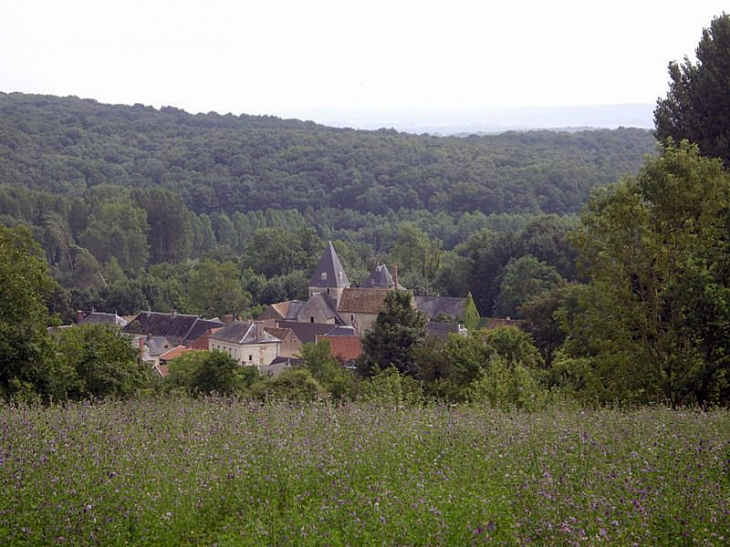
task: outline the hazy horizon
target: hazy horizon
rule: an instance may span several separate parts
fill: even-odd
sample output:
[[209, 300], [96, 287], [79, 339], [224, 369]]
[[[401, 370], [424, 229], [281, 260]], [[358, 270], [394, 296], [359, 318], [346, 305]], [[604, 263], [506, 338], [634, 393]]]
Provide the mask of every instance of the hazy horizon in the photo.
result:
[[[165, 0], [116, 2], [93, 0], [50, 2], [42, 0], [5, 0], [0, 21], [0, 87], [2, 91], [86, 97], [108, 104], [172, 105], [192, 113], [207, 112], [280, 116], [347, 112], [357, 122], [357, 112], [400, 112], [395, 123], [417, 127], [435, 111], [480, 113], [481, 123], [512, 127], [493, 112], [509, 110], [512, 117], [527, 109], [527, 123], [543, 126], [554, 122], [528, 119], [539, 109], [591, 108], [597, 105], [649, 105], [668, 92], [668, 62], [692, 56], [704, 29], [727, 8], [722, 0], [639, 2], [624, 0], [600, 4], [566, 0], [516, 0], [506, 3], [489, 3], [478, 0], [454, 0], [448, 4], [432, 0], [355, 0], [345, 3], [335, 0], [313, 0], [305, 3], [292, 0], [211, 0], [205, 3]], [[403, 112], [421, 112], [418, 120], [403, 119]]]

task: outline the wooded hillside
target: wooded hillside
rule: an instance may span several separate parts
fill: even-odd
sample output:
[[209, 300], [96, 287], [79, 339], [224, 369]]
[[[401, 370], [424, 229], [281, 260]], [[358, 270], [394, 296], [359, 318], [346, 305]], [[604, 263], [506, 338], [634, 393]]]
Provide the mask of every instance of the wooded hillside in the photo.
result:
[[112, 106], [85, 99], [16, 94], [0, 94], [0, 183], [80, 197], [90, 187], [106, 183], [138, 188], [157, 186], [175, 191], [195, 214], [273, 209], [351, 209], [364, 214], [384, 215], [402, 209], [425, 209], [453, 214], [479, 211], [483, 213], [578, 213], [593, 187], [613, 181], [637, 170], [646, 154], [655, 152], [655, 142], [649, 131], [634, 129], [602, 130], [575, 133], [533, 132], [459, 138], [404, 134], [392, 130], [364, 131], [328, 128], [314, 123], [268, 117], [207, 114], [192, 115], [172, 107]]

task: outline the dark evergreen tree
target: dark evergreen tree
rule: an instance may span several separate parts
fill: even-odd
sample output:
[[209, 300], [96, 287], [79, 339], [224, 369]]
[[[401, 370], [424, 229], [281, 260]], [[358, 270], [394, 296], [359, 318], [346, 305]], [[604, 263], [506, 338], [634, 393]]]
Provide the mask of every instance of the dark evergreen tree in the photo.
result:
[[413, 304], [413, 297], [409, 291], [389, 291], [384, 301], [383, 308], [378, 314], [372, 328], [366, 332], [362, 340], [363, 352], [358, 364], [358, 371], [365, 376], [369, 376], [380, 370], [393, 366], [401, 373], [415, 376], [418, 372], [418, 367], [412, 352], [413, 348], [423, 343], [426, 333], [426, 317], [417, 310]]
[[704, 155], [721, 158], [726, 167], [730, 166], [730, 16], [724, 13], [712, 20], [710, 27], [703, 30], [702, 37], [696, 50], [697, 63], [693, 63], [686, 57], [681, 65], [674, 61], [669, 64], [670, 85], [667, 97], [658, 101], [654, 114], [657, 138], [662, 141], [672, 138], [676, 144], [684, 139], [697, 144]]

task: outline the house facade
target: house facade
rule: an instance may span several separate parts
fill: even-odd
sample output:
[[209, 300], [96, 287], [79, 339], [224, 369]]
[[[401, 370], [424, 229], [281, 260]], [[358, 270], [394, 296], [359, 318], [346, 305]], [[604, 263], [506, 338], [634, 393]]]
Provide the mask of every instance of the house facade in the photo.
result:
[[232, 321], [209, 337], [209, 349], [225, 352], [241, 365], [261, 367], [270, 363], [278, 356], [281, 348], [282, 340], [267, 332], [263, 322], [241, 321]]

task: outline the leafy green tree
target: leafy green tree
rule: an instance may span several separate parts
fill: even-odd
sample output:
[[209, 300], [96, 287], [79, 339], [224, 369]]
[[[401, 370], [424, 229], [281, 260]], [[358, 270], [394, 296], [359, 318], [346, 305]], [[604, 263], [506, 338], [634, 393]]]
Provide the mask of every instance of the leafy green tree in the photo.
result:
[[681, 65], [674, 61], [669, 64], [670, 85], [667, 97], [658, 100], [654, 115], [657, 139], [664, 141], [670, 138], [677, 143], [685, 139], [697, 144], [704, 155], [721, 158], [726, 167], [730, 167], [730, 76], [730, 16], [724, 13], [712, 20], [709, 28], [703, 30], [701, 39], [696, 50], [697, 63], [693, 63], [686, 57]]
[[102, 203], [92, 217], [87, 228], [79, 236], [80, 243], [90, 251], [97, 260], [106, 262], [115, 256], [124, 271], [130, 273], [136, 272], [147, 264], [149, 253], [146, 234], [147, 226], [146, 211], [133, 204], [131, 200]]
[[525, 330], [529, 332], [544, 361], [547, 368], [551, 366], [554, 352], [561, 347], [565, 340], [566, 334], [562, 326], [560, 311], [569, 292], [575, 289], [576, 284], [567, 284], [539, 294], [522, 305], [520, 309], [525, 321]]
[[332, 355], [331, 345], [328, 339], [315, 343], [304, 344], [300, 351], [300, 358], [303, 365], [311, 372], [313, 377], [330, 393], [335, 400], [340, 400], [347, 396], [352, 396], [354, 392], [354, 377], [352, 373], [344, 368]]
[[317, 400], [325, 395], [326, 391], [312, 375], [308, 369], [301, 367], [293, 367], [285, 370], [275, 377], [267, 379], [252, 386], [251, 395], [259, 400], [270, 401], [287, 400], [301, 402], [309, 402]]
[[399, 229], [396, 243], [390, 254], [391, 261], [397, 263], [405, 281], [411, 285], [413, 281], [420, 280], [428, 287], [434, 283], [441, 263], [441, 241], [430, 237], [416, 226], [410, 223], [402, 223]]
[[191, 379], [193, 392], [201, 394], [210, 394], [231, 395], [237, 393], [243, 384], [240, 372], [241, 367], [234, 358], [220, 351], [206, 352], [200, 364], [193, 373]]
[[423, 403], [424, 395], [421, 383], [415, 378], [401, 374], [394, 366], [377, 371], [370, 377], [360, 383], [359, 400], [378, 405], [385, 405], [391, 408], [419, 405]]
[[418, 371], [417, 364], [412, 353], [413, 348], [423, 343], [426, 332], [426, 318], [413, 306], [413, 297], [409, 291], [389, 291], [384, 300], [383, 307], [377, 316], [371, 329], [366, 332], [362, 340], [363, 352], [359, 360], [358, 367], [359, 372], [366, 376], [372, 375], [379, 369], [384, 369], [393, 366], [401, 373], [409, 375], [417, 375]]
[[139, 206], [146, 211], [149, 229], [147, 238], [150, 250], [150, 258], [152, 263], [168, 262], [173, 263], [180, 262], [189, 256], [192, 246], [193, 237], [190, 213], [178, 194], [161, 188], [151, 188], [137, 194], [136, 199]]
[[538, 349], [534, 344], [530, 335], [517, 327], [509, 326], [504, 326], [490, 330], [487, 334], [487, 345], [491, 352], [501, 358], [506, 367], [522, 366], [530, 369], [536, 369], [540, 367], [543, 362]]
[[0, 396], [4, 398], [20, 398], [38, 396], [61, 398], [65, 396], [64, 382], [59, 371], [55, 370], [47, 327], [51, 324], [47, 301], [53, 290], [54, 284], [39, 246], [34, 242], [28, 229], [23, 227], [8, 228], [0, 225]]
[[562, 279], [554, 267], [542, 262], [530, 255], [526, 255], [517, 259], [510, 260], [505, 268], [494, 310], [495, 314], [505, 316], [522, 317], [520, 307], [526, 302], [542, 293], [550, 290], [560, 285]]
[[697, 147], [684, 143], [677, 147], [666, 147], [659, 158], [649, 161], [637, 177], [625, 180], [593, 198], [575, 240], [592, 282], [579, 299], [582, 310], [569, 321], [570, 336], [566, 343], [572, 357], [593, 357], [596, 368], [624, 399], [677, 404], [698, 403], [726, 400], [729, 368], [730, 312], [730, 259], [728, 253], [730, 177], [719, 161], [701, 157]]
[[250, 295], [243, 290], [238, 266], [234, 263], [229, 261], [223, 263], [212, 260], [204, 260], [191, 272], [188, 286], [189, 294], [189, 301], [193, 311], [209, 317], [217, 316], [221, 317], [230, 313], [243, 313], [251, 304]]
[[68, 386], [68, 397], [72, 399], [103, 398], [124, 398], [133, 395], [151, 383], [151, 372], [147, 365], [137, 362], [137, 352], [126, 337], [121, 336], [118, 329], [112, 326], [96, 324], [97, 325], [82, 325], [64, 330], [59, 333], [56, 347], [57, 357], [64, 365], [73, 369], [73, 379]]

